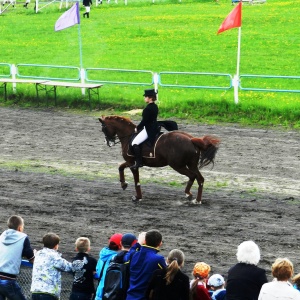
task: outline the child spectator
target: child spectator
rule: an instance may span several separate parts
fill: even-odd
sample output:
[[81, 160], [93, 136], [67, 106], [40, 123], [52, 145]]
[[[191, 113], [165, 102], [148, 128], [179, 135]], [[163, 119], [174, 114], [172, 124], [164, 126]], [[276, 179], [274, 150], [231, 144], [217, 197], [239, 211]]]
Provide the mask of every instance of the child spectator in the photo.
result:
[[167, 260], [168, 268], [155, 270], [149, 283], [148, 288], [146, 292], [146, 299], [157, 300], [189, 300], [189, 277], [180, 271], [181, 267], [183, 267], [185, 258], [184, 254], [181, 250], [175, 249], [168, 254]]
[[70, 272], [72, 271], [72, 264], [66, 260], [62, 258], [60, 253], [58, 253], [58, 249], [60, 240], [59, 236], [54, 233], [48, 233], [43, 236], [43, 240], [44, 248], [36, 252], [35, 259], [33, 267], [32, 276], [31, 293], [32, 291], [32, 300], [44, 300], [59, 299], [61, 291], [61, 271]]
[[209, 265], [203, 262], [200, 262], [196, 263], [193, 269], [193, 275], [194, 279], [192, 280], [190, 285], [191, 293], [191, 299], [194, 300], [211, 300], [207, 287], [207, 279], [209, 275], [209, 273], [211, 269]]
[[162, 236], [160, 232], [156, 230], [151, 230], [146, 233], [141, 233], [139, 236], [138, 241], [130, 250], [127, 257], [131, 257], [130, 264], [130, 277], [126, 300], [144, 300], [146, 299], [145, 295], [148, 283], [154, 271], [158, 269], [162, 269], [166, 267], [166, 263], [164, 257], [158, 254], [160, 245], [162, 244]]
[[4, 299], [25, 300], [25, 297], [22, 292], [21, 288], [16, 280], [18, 273], [19, 275], [22, 257], [26, 257], [30, 262], [34, 262], [34, 252], [31, 247], [29, 239], [27, 235], [23, 232], [24, 228], [24, 220], [20, 216], [14, 215], [8, 219], [7, 223], [8, 229], [3, 232], [0, 237], [0, 299]]
[[223, 277], [219, 274], [213, 274], [208, 280], [208, 285], [211, 289], [213, 292], [211, 296], [211, 299], [214, 300], [226, 300], [226, 289], [224, 288], [225, 284], [225, 281]]
[[121, 244], [122, 234], [116, 233], [110, 237], [109, 242], [107, 247], [102, 248], [99, 254], [99, 259], [97, 263], [95, 277], [99, 279], [99, 282], [96, 293], [95, 300], [102, 300], [103, 294], [103, 289], [106, 271], [113, 256], [115, 256], [117, 253], [121, 248]]
[[300, 292], [300, 273], [299, 273], [293, 277], [292, 280], [292, 281], [294, 285], [292, 286]]
[[121, 251], [118, 252], [112, 260], [115, 262], [119, 263], [123, 263], [124, 261], [124, 257], [128, 252], [132, 246], [136, 244], [137, 240], [136, 236], [134, 234], [130, 233], [127, 233], [123, 235], [121, 241]]
[[70, 296], [70, 300], [91, 300], [95, 292], [94, 281], [94, 275], [96, 271], [97, 260], [89, 255], [88, 253], [90, 250], [90, 240], [85, 237], [79, 237], [75, 243], [75, 250], [79, 252], [73, 259], [72, 265], [74, 277], [71, 294]]

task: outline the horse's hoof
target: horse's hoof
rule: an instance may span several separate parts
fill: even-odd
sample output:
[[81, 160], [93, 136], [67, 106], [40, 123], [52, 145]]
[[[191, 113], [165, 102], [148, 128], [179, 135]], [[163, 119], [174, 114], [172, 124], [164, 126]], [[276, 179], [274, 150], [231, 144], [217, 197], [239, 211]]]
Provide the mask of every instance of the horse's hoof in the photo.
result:
[[190, 201], [192, 200], [193, 195], [191, 194], [186, 194], [186, 199]]
[[132, 196], [132, 202], [134, 203], [138, 203], [143, 199], [139, 198], [135, 197], [137, 196]]
[[123, 190], [126, 190], [127, 186], [128, 188], [128, 183], [127, 182], [123, 182], [122, 184], [121, 182], [121, 186]]
[[200, 201], [198, 201], [195, 199], [190, 202], [192, 205], [200, 205], [203, 203]]

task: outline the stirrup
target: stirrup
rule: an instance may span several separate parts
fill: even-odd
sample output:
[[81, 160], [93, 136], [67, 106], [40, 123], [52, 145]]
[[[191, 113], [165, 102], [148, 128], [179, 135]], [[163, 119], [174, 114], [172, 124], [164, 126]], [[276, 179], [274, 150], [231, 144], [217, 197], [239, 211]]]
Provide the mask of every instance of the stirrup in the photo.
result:
[[137, 169], [144, 166], [142, 165], [144, 164], [139, 163], [139, 165], [136, 161], [135, 164], [131, 166], [130, 165], [130, 169]]

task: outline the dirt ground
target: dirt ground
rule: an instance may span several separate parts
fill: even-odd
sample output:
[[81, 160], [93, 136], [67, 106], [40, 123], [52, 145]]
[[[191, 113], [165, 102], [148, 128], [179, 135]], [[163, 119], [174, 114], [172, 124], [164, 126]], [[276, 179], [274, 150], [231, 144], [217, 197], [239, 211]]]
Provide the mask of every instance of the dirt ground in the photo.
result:
[[[130, 186], [123, 192], [118, 181], [118, 164], [122, 162], [119, 145], [107, 148], [97, 117], [89, 115], [76, 115], [64, 112], [0, 108], [0, 231], [6, 229], [7, 218], [13, 214], [19, 214], [25, 218], [25, 230], [36, 250], [41, 247], [41, 238], [47, 232], [54, 231], [61, 236], [60, 250], [68, 260], [74, 253], [74, 240], [80, 236], [88, 236], [92, 243], [91, 253], [97, 258], [100, 249], [105, 246], [110, 235], [117, 232], [121, 233], [146, 231], [153, 228], [160, 230], [163, 236], [162, 254], [166, 256], [171, 249], [178, 248], [184, 251], [186, 258], [185, 271], [189, 276], [196, 261], [204, 261], [212, 266], [212, 273], [226, 274], [231, 265], [236, 264], [236, 247], [244, 240], [254, 240], [261, 247], [261, 261], [259, 265], [267, 269], [270, 277], [270, 266], [276, 257], [289, 257], [294, 263], [296, 273], [300, 272], [299, 250], [300, 244], [300, 210], [300, 154], [299, 149], [300, 131], [243, 128], [237, 125], [223, 126], [197, 125], [179, 124], [179, 128], [196, 136], [209, 134], [218, 136], [222, 142], [217, 154], [214, 168], [206, 167], [202, 170], [205, 180], [202, 206], [189, 206], [184, 197], [184, 185], [187, 179], [169, 168], [153, 169], [144, 167], [141, 171], [141, 181], [144, 201], [136, 205], [130, 201], [134, 191], [133, 180], [129, 171], [125, 172]], [[25, 170], [24, 165], [32, 167]], [[192, 191], [196, 192], [195, 185]]]

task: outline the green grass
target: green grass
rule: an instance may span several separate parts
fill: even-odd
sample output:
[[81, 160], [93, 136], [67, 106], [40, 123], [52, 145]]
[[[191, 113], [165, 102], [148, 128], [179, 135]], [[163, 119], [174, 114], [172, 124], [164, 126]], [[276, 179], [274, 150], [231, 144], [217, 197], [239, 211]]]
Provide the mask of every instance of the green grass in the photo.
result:
[[[221, 23], [233, 8], [230, 0], [210, 1], [182, 0], [181, 3], [174, 0], [156, 0], [154, 4], [149, 1], [129, 0], [126, 7], [123, 1], [91, 7], [90, 19], [82, 19], [80, 25], [83, 59], [83, 67], [88, 68], [112, 68], [121, 69], [181, 72], [202, 72], [235, 74], [237, 55], [237, 29], [233, 29], [218, 35], [216, 33]], [[272, 126], [282, 126], [290, 128], [300, 128], [300, 93], [282, 93], [239, 91], [239, 105], [234, 104], [233, 90], [213, 90], [207, 89], [159, 87], [159, 105], [161, 118], [177, 117], [193, 121], [210, 123], [233, 122], [245, 125]], [[298, 1], [289, 0], [269, 0], [263, 5], [243, 5], [240, 74], [300, 76], [299, 42], [300, 30], [299, 22], [300, 8]], [[0, 16], [0, 26], [1, 62], [71, 66], [80, 67], [78, 32], [78, 25], [59, 32], [54, 32], [54, 24], [65, 9], [60, 12], [58, 3], [50, 5], [37, 14], [33, 13], [33, 3], [26, 11], [19, 2], [16, 9], [11, 9]], [[101, 98], [100, 104], [93, 98], [93, 108], [116, 113], [144, 107], [142, 91], [150, 86], [138, 86], [105, 84], [100, 90]], [[60, 107], [88, 109], [87, 101], [83, 101], [79, 90], [59, 88], [58, 93], [58, 102]], [[18, 95], [11, 96], [6, 103], [0, 97], [0, 105], [36, 106], [35, 92], [32, 86], [18, 85]], [[300, 90], [300, 80], [271, 80], [266, 82], [261, 80], [248, 79], [243, 81], [244, 85], [295, 89]], [[54, 75], [48, 70], [40, 70], [42, 76]], [[59, 70], [59, 77], [70, 75], [64, 70]], [[30, 69], [25, 71], [37, 74], [37, 70]]]

